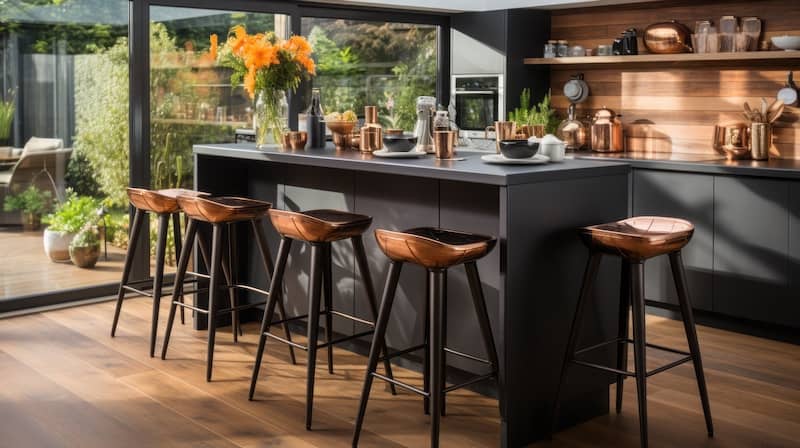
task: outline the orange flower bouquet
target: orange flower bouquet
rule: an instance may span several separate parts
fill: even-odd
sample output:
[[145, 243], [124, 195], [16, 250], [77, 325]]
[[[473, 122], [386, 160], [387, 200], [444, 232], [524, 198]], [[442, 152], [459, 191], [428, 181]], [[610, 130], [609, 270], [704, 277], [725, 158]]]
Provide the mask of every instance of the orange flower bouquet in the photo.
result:
[[243, 84], [250, 97], [257, 100], [255, 121], [257, 146], [262, 147], [270, 134], [275, 142], [281, 141], [281, 134], [286, 126], [281, 109], [286, 103], [287, 90], [295, 91], [303, 79], [310, 79], [315, 73], [315, 63], [311, 57], [312, 49], [308, 41], [302, 36], [293, 36], [286, 40], [280, 39], [272, 32], [252, 34], [248, 34], [243, 24], [232, 28], [225, 43], [218, 47], [218, 35], [210, 35], [211, 48], [208, 56], [220, 65], [232, 69], [231, 83], [234, 87]]

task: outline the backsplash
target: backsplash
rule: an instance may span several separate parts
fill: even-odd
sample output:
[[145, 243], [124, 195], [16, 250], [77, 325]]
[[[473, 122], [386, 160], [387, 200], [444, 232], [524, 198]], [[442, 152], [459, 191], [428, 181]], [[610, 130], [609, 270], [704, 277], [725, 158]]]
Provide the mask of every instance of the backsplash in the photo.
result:
[[[715, 152], [712, 146], [713, 127], [718, 122], [745, 121], [741, 112], [745, 101], [755, 107], [760, 105], [762, 96], [771, 102], [780, 88], [784, 86], [789, 69], [800, 69], [800, 64], [795, 63], [784, 66], [748, 61], [735, 61], [724, 65], [677, 66], [666, 64], [614, 66], [551, 67], [551, 86], [554, 105], [564, 117], [569, 103], [562, 93], [562, 86], [573, 74], [583, 72], [591, 90], [588, 100], [577, 107], [580, 118], [605, 105], [622, 115], [628, 150], [706, 154]], [[716, 21], [723, 15], [754, 16], [761, 18], [765, 32], [762, 39], [777, 34], [800, 34], [800, 2], [770, 1], [750, 2], [710, 2], [699, 8], [697, 2], [664, 2], [622, 6], [573, 9], [553, 11], [551, 38], [568, 40], [570, 45], [578, 44], [593, 49], [599, 44], [609, 44], [624, 28], [635, 27], [641, 31], [649, 24], [674, 18], [692, 28], [696, 20], [709, 19]], [[800, 108], [787, 107], [782, 117], [775, 123], [772, 156], [785, 158], [800, 158]], [[704, 12], [703, 17], [696, 14], [698, 8]], [[644, 48], [640, 41], [640, 54]]]

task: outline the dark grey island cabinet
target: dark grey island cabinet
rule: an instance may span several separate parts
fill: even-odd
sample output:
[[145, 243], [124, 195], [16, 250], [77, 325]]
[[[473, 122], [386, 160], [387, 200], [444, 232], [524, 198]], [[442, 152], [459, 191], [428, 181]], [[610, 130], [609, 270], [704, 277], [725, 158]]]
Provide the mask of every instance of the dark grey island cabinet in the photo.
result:
[[[373, 228], [402, 229], [420, 226], [436, 226], [498, 236], [499, 245], [478, 263], [500, 361], [501, 446], [521, 447], [549, 435], [552, 403], [582, 277], [588, 254], [579, 239], [579, 227], [627, 217], [630, 167], [626, 163], [573, 160], [539, 166], [496, 166], [480, 162], [481, 153], [463, 150], [457, 155], [465, 160], [439, 162], [432, 157], [417, 159], [383, 159], [354, 152], [338, 152], [331, 150], [283, 151], [274, 147], [260, 150], [249, 144], [230, 145], [195, 145], [195, 188], [215, 194], [239, 195], [270, 201], [278, 208], [296, 210], [335, 208], [373, 216]], [[386, 340], [392, 350], [402, 350], [423, 340], [426, 278], [419, 267], [404, 267]], [[608, 412], [609, 376], [573, 368], [566, 385], [560, 415], [562, 428]], [[447, 342], [453, 349], [483, 356], [463, 269], [453, 268], [447, 277]], [[616, 328], [620, 262], [609, 257], [602, 265], [591, 313], [586, 313], [582, 342], [587, 345], [612, 338]], [[371, 319], [348, 242], [334, 247], [335, 306]], [[291, 314], [304, 314], [307, 308], [308, 251], [299, 244], [293, 246], [286, 278], [287, 311]], [[263, 286], [267, 281], [249, 241], [240, 241], [240, 273], [249, 281]], [[364, 236], [371, 272], [378, 289], [382, 288], [389, 264], [370, 233]], [[448, 356], [450, 379], [484, 371], [484, 366]], [[354, 325], [337, 323], [334, 328], [339, 333], [354, 334]], [[599, 353], [597, 361], [613, 362], [611, 351]], [[273, 254], [277, 245], [277, 234], [268, 231]], [[413, 355], [403, 360], [409, 367], [420, 368]], [[496, 387], [478, 389], [485, 394], [497, 394]]]

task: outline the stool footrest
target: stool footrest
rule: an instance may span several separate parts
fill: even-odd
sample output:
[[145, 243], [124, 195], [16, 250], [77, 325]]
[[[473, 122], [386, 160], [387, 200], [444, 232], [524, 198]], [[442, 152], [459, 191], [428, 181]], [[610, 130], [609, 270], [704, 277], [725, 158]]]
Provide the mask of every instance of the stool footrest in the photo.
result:
[[446, 393], [468, 386], [489, 379], [496, 377], [495, 371], [484, 375], [477, 376], [463, 383], [446, 387], [442, 390]]
[[445, 347], [442, 349], [447, 353], [448, 353], [464, 358], [489, 365], [491, 365], [490, 361], [468, 354], [461, 352]]
[[431, 395], [423, 390], [411, 385], [388, 377], [383, 375], [376, 372], [372, 372], [371, 375], [382, 380], [390, 383], [417, 394], [421, 395], [425, 397], [429, 397]]
[[362, 324], [374, 327], [375, 326], [374, 322], [367, 320], [345, 313], [335, 310], [328, 310], [323, 312], [323, 314], [327, 312], [331, 313], [333, 315], [345, 318], [355, 322], [362, 323]]
[[142, 290], [129, 285], [123, 285], [122, 287], [124, 290], [132, 292], [142, 296], [150, 297], [152, 298], [153, 297], [153, 293]]
[[331, 345], [333, 345], [348, 341], [349, 340], [356, 339], [374, 333], [374, 330], [368, 330], [363, 332], [362, 332], [325, 342], [317, 345], [317, 348], [325, 348]]
[[[266, 302], [258, 302], [256, 303], [239, 305], [235, 307], [224, 308], [217, 311], [217, 313], [229, 313], [233, 311], [238, 311], [251, 308], [258, 306], [265, 305]], [[193, 305], [181, 302], [176, 300], [177, 301], [173, 301], [174, 304], [180, 307], [186, 308], [203, 314], [208, 314], [209, 310], [197, 307]]]
[[395, 357], [404, 355], [414, 351], [416, 351], [427, 347], [424, 343], [419, 345], [415, 346], [399, 351], [394, 352], [385, 356], [379, 357], [379, 362], [382, 362], [386, 360], [389, 360]]
[[[616, 374], [627, 376], [636, 376], [635, 372], [623, 370], [575, 359], [578, 355], [592, 351], [610, 344], [634, 344], [633, 340], [629, 338], [617, 338], [603, 342], [575, 351], [572, 362], [576, 364], [605, 371]], [[647, 377], [657, 374], [692, 360], [692, 355], [685, 351], [646, 342], [644, 346], [675, 354], [682, 355], [684, 357], [657, 368], [645, 373]]]
[[266, 332], [262, 333], [267, 337], [272, 338], [276, 340], [284, 343], [301, 350], [308, 351], [308, 346], [300, 344], [296, 342], [292, 341], [290, 341], [282, 337]]

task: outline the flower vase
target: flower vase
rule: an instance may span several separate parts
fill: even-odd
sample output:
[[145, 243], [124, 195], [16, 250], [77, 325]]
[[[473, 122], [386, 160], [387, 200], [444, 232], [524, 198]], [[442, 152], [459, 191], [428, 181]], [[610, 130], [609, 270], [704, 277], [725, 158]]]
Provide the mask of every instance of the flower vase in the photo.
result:
[[288, 118], [288, 104], [285, 91], [281, 90], [265, 90], [259, 92], [256, 103], [254, 119], [255, 137], [257, 147], [260, 149], [271, 143], [280, 143], [283, 131], [287, 128]]

